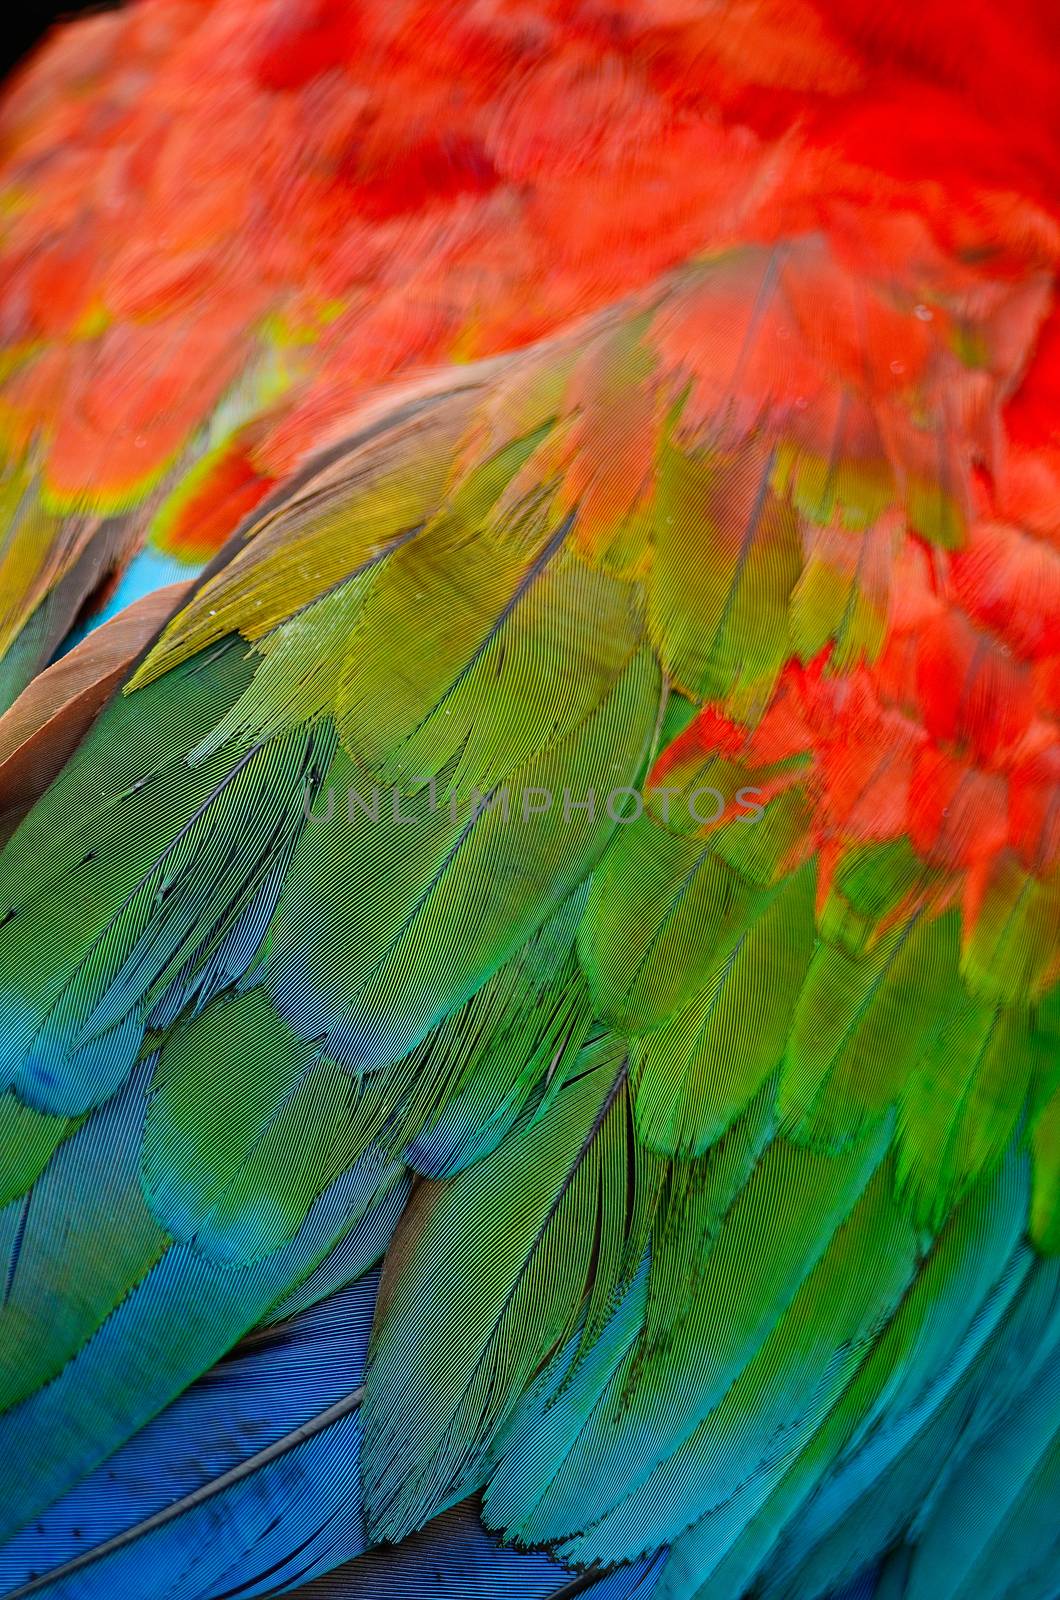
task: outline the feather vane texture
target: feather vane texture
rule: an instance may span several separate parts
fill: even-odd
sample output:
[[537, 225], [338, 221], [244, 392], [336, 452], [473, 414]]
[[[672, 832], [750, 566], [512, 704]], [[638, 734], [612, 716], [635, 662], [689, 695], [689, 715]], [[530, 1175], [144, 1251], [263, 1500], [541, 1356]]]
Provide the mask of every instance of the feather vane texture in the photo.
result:
[[[4, 1044], [0, 1481], [7, 1591], [86, 1597], [130, 1584], [151, 1596], [359, 1592], [437, 1579], [451, 1594], [510, 1580], [541, 1593], [826, 1599], [871, 1567], [885, 1595], [1048, 1599], [1058, 1424], [1055, 1403], [1060, 878], [1055, 641], [997, 600], [1054, 568], [1050, 451], [1011, 407], [1033, 405], [1051, 316], [1048, 248], [1033, 230], [1000, 261], [940, 248], [914, 206], [907, 235], [805, 225], [724, 248], [701, 238], [624, 296], [533, 345], [383, 397], [249, 519], [31, 806], [0, 855], [0, 1023]], [[133, 1480], [159, 1454], [167, 1470], [138, 1492]], [[980, 1511], [995, 1471], [1007, 1492]]]
[[[58, 31], [6, 92], [0, 111], [1, 272], [8, 289], [0, 335], [0, 511], [6, 532], [0, 558], [0, 700], [10, 702], [84, 612], [104, 606], [127, 563], [146, 553], [135, 581], [171, 581], [212, 556], [241, 518], [325, 440], [341, 437], [351, 404], [389, 378], [521, 348], [645, 286], [701, 248], [772, 242], [807, 229], [838, 233], [854, 258], [869, 239], [894, 260], [973, 262], [985, 248], [1003, 269], [1056, 251], [1058, 41], [1051, 7], [1034, 0], [1005, 8], [977, 0], [967, 28], [949, 0], [928, 0], [915, 17], [862, 0], [754, 0], [736, 17], [635, 1], [608, 8], [536, 0], [519, 10], [494, 0], [469, 12], [437, 0], [217, 0], [142, 0]], [[921, 330], [875, 316], [884, 362], [915, 375]], [[852, 488], [826, 447], [802, 473], [803, 493], [823, 506]], [[935, 488], [954, 478], [955, 462], [928, 454], [910, 496], [919, 516], [936, 517]], [[831, 358], [840, 365], [862, 342], [841, 296], [832, 296]], [[636, 448], [642, 416], [617, 384], [606, 432]], [[838, 408], [830, 430], [858, 461], [867, 421], [856, 401]], [[871, 513], [871, 461], [861, 461], [853, 502]], [[955, 344], [975, 356], [975, 334], [956, 328]]]

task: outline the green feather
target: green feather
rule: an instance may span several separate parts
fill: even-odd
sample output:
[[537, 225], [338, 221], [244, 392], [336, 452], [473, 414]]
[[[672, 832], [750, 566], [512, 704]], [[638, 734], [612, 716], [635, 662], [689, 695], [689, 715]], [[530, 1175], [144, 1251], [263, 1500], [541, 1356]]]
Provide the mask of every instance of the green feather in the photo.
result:
[[[665, 443], [658, 468], [657, 506], [649, 617], [652, 634], [663, 661], [679, 685], [694, 698], [727, 700], [732, 704], [763, 703], [791, 649], [788, 618], [790, 599], [802, 566], [801, 543], [793, 507], [777, 498], [772, 486], [773, 456], [767, 448], [751, 444], [737, 454], [689, 453]], [[690, 559], [689, 536], [696, 538], [695, 559]]]

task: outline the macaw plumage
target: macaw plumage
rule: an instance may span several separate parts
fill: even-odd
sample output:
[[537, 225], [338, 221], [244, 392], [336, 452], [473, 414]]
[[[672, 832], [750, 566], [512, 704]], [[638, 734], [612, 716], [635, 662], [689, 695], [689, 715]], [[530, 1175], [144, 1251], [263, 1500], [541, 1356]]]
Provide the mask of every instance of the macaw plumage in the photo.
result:
[[[62, 33], [9, 100], [9, 348], [2, 402], [12, 522], [5, 546], [11, 708], [0, 722], [0, 1039], [0, 1596], [66, 1600], [579, 1595], [605, 1600], [1055, 1600], [1060, 1590], [1060, 554], [1060, 142], [1055, 20], [1031, 3], [875, 12], [837, 3], [352, 4], [150, 1]], [[210, 561], [178, 586], [145, 595], [40, 672], [92, 595], [143, 543]]]

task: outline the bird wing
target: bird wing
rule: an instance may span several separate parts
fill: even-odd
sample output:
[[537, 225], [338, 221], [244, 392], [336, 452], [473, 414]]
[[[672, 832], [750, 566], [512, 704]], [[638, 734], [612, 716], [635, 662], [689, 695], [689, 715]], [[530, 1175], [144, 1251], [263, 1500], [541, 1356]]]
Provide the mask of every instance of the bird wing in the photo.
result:
[[[1047, 272], [894, 257], [856, 230], [704, 255], [567, 333], [379, 405], [248, 520], [26, 817], [0, 857], [0, 1014], [9, 1084], [0, 1106], [3, 1159], [0, 1492], [12, 1592], [205, 1596], [301, 1583], [376, 1546], [373, 1562], [473, 1563], [468, 1502], [504, 1542], [548, 1551], [560, 1574], [618, 1567], [631, 1594], [823, 1594], [887, 1551], [899, 1594], [998, 1595], [1049, 1561], [1056, 1530], [1040, 1510], [1057, 1457], [1058, 1039], [1058, 833], [1056, 459], [1013, 409], [1047, 391], [1054, 359]], [[952, 1552], [995, 1453], [1004, 1453], [1006, 1491], [958, 1562]]]
[[697, 250], [824, 227], [853, 204], [871, 231], [896, 210], [929, 217], [949, 258], [1039, 241], [1055, 253], [1057, 38], [1051, 8], [1023, 0], [955, 26], [947, 0], [904, 11], [830, 0], [759, 0], [736, 9], [675, 4], [448, 4], [448, 0], [143, 0], [62, 28], [7, 91], [0, 112], [0, 266], [5, 292], [0, 334], [0, 706], [7, 706], [71, 630], [208, 561], [238, 519], [330, 436], [365, 391], [419, 367], [465, 362], [520, 347], [645, 286]]

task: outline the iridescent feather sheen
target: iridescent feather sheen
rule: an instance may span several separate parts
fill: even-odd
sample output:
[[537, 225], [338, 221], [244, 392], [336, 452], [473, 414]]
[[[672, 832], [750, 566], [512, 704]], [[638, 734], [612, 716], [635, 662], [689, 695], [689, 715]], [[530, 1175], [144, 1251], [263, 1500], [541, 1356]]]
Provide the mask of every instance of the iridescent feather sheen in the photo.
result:
[[[772, 6], [219, 4], [153, 0], [59, 36], [9, 99], [11, 331], [3, 417], [10, 464], [11, 691], [65, 634], [86, 593], [148, 538], [215, 557], [187, 593], [167, 589], [84, 636], [0, 718], [0, 1037], [0, 1593], [70, 1600], [438, 1594], [657, 1600], [1055, 1600], [1060, 1439], [1060, 338], [1052, 299], [1060, 241], [1054, 21], [1044, 8]], [[118, 188], [109, 214], [90, 167]]]

